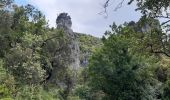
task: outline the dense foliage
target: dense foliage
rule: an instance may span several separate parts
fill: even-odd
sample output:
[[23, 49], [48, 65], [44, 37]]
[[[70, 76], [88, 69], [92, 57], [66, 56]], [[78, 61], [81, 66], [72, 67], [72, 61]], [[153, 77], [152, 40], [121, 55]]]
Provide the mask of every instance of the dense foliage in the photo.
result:
[[94, 37], [93, 36], [80, 33], [76, 33], [77, 38], [79, 43], [80, 51], [80, 62], [81, 66], [87, 66], [88, 62], [88, 58], [96, 51], [96, 49], [101, 47], [102, 46], [102, 42], [100, 38]]
[[[19, 6], [15, 4], [13, 0], [0, 0], [0, 100], [170, 100], [170, 43], [168, 31], [169, 27], [169, 12], [170, 4], [169, 0], [130, 0], [129, 4], [136, 1], [138, 7], [137, 10], [140, 10], [143, 15], [138, 22], [130, 21], [118, 26], [114, 23], [110, 26], [111, 30], [106, 32], [102, 39], [79, 33], [75, 33], [75, 36], [78, 41], [80, 49], [80, 63], [81, 67], [77, 70], [73, 70], [68, 66], [67, 62], [73, 60], [66, 56], [59, 56], [60, 51], [64, 51], [64, 55], [66, 55], [69, 50], [68, 45], [70, 46], [70, 40], [63, 29], [53, 28], [49, 27], [44, 15], [37, 9], [31, 5]], [[161, 24], [157, 18], [164, 18], [168, 20]], [[106, 8], [110, 0], [107, 0], [105, 6]], [[69, 25], [72, 25], [69, 20]]]

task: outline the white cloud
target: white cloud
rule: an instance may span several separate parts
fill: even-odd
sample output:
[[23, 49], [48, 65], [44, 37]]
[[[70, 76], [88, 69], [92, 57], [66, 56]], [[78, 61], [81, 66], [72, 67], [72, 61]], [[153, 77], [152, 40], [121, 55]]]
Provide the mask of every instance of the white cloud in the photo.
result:
[[[114, 8], [110, 8], [109, 12], [108, 10], [109, 15], [108, 19], [105, 19], [103, 15], [101, 15], [97, 14], [103, 10], [102, 5], [103, 4], [105, 0], [28, 0], [29, 3], [39, 8], [46, 16], [46, 17], [49, 21], [50, 26], [55, 26], [55, 21], [58, 13], [67, 12], [71, 16], [73, 24], [73, 30], [77, 32], [86, 33], [94, 35], [99, 37], [102, 36], [105, 31], [106, 30], [107, 30], [109, 25], [112, 24], [113, 21], [115, 21], [120, 24], [127, 20], [133, 20], [137, 18], [134, 18], [134, 7], [131, 7], [131, 9], [123, 8], [120, 9], [120, 11], [116, 12], [113, 11]], [[133, 14], [133, 16], [128, 14], [130, 14], [131, 11]], [[118, 0], [117, 0], [118, 2], [120, 1]], [[131, 17], [126, 17], [129, 16]], [[112, 4], [114, 5], [116, 4]], [[112, 6], [114, 7], [116, 6]]]

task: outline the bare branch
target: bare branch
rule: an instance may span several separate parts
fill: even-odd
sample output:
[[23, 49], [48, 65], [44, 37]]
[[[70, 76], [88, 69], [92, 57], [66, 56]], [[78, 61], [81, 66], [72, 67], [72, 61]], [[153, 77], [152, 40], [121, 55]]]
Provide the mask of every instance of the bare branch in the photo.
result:
[[167, 56], [168, 57], [170, 57], [170, 54], [166, 52], [167, 50], [164, 43], [163, 42], [161, 38], [161, 44], [163, 48], [163, 50], [154, 50], [152, 44], [149, 45], [151, 50], [151, 53], [159, 54], [163, 54]]
[[170, 19], [170, 16], [155, 16], [155, 18], [163, 18]]
[[125, 0], [123, 0], [116, 6], [117, 7], [113, 10], [116, 11], [122, 7], [123, 3]]
[[162, 23], [161, 25], [164, 25], [170, 22], [170, 20], [167, 21]]
[[110, 0], [108, 0], [104, 3], [103, 7], [104, 9], [105, 10], [98, 13], [98, 14], [103, 15], [101, 14], [106, 14], [105, 18], [107, 18], [108, 14], [107, 12], [107, 8], [109, 5]]
[[[104, 9], [105, 10], [99, 13], [97, 13], [101, 15], [102, 14], [106, 14], [106, 19], [108, 15], [107, 10], [107, 9], [109, 5], [110, 0], [106, 0], [106, 1], [103, 6]], [[122, 0], [116, 7], [114, 10], [115, 11], [119, 10], [118, 9], [122, 7], [123, 3], [125, 0]], [[134, 0], [132, 0], [132, 1], [133, 1]]]
[[52, 37], [47, 39], [43, 41], [42, 45], [39, 47], [43, 47], [47, 42], [48, 41], [54, 39], [59, 39], [61, 37], [57, 35], [57, 36]]
[[168, 57], [170, 57], [170, 55], [167, 53], [163, 51], [152, 51], [151, 53], [159, 54], [163, 54], [167, 56]]
[[107, 0], [104, 5], [103, 7], [106, 9], [108, 7], [109, 3], [110, 0]]

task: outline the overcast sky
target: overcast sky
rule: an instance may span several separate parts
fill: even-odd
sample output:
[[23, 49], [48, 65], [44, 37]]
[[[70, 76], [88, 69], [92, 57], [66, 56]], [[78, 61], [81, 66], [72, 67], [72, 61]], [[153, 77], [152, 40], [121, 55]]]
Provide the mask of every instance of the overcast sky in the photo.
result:
[[31, 4], [35, 6], [45, 14], [50, 26], [56, 26], [55, 21], [56, 23], [56, 18], [59, 13], [65, 12], [69, 14], [71, 16], [73, 25], [72, 24], [73, 31], [83, 33], [90, 34], [94, 36], [101, 37], [105, 31], [109, 29], [109, 25], [110, 25], [114, 22], [116, 22], [118, 24], [122, 24], [126, 21], [130, 21], [132, 20], [137, 21], [140, 17], [141, 16], [140, 13], [135, 11], [136, 6], [135, 5], [135, 4], [128, 6], [126, 2], [122, 5], [124, 6], [122, 7], [116, 11], [113, 10], [120, 1], [121, 0], [112, 0], [109, 7], [107, 11], [108, 15], [106, 19], [105, 16], [105, 14], [98, 14], [104, 10], [102, 5], [103, 5], [106, 0], [15, 0], [17, 4], [21, 5], [24, 4], [24, 5], [28, 3]]

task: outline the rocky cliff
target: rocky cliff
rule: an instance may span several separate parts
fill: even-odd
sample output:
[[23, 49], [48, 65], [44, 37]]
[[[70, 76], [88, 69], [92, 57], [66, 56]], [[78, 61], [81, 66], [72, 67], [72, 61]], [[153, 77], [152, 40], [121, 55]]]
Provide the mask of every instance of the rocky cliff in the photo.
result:
[[[57, 27], [57, 32], [54, 30], [53, 34], [58, 36], [59, 33], [63, 33], [61, 34], [63, 35], [59, 36], [59, 39], [55, 39], [48, 41], [47, 50], [51, 56], [50, 57], [52, 58], [51, 61], [52, 68], [51, 69], [48, 76], [48, 82], [54, 85], [56, 85], [63, 89], [64, 90], [64, 94], [68, 94], [71, 90], [76, 82], [77, 76], [77, 72], [80, 66], [80, 62], [79, 57], [80, 54], [79, 45], [75, 34], [71, 28], [72, 24], [70, 16], [66, 13], [62, 13], [57, 17], [56, 21]], [[48, 46], [50, 45], [53, 45], [53, 47]], [[58, 30], [62, 30], [60, 31], [58, 33]], [[53, 37], [55, 37], [54, 35]]]
[[[62, 30], [61, 29], [64, 31], [64, 35], [66, 38], [65, 49], [60, 52], [59, 52], [54, 56], [56, 56], [56, 60], [64, 59], [65, 60], [63, 64], [62, 62], [62, 66], [69, 66], [71, 69], [76, 70], [79, 68], [80, 61], [79, 60], [79, 53], [80, 55], [79, 49], [79, 45], [77, 41], [77, 39], [75, 35], [75, 34], [71, 28], [72, 24], [72, 22], [70, 16], [66, 13], [61, 13], [57, 18], [56, 22], [57, 26], [57, 30], [58, 29]], [[57, 60], [56, 62], [58, 62]]]

